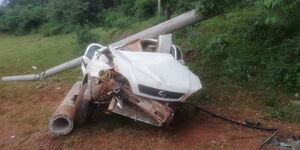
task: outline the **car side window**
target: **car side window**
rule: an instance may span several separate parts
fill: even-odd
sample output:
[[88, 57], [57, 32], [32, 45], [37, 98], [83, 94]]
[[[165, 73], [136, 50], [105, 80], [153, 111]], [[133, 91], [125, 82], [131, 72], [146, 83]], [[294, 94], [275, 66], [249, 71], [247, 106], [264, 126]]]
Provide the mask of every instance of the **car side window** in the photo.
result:
[[172, 47], [170, 51], [170, 54], [175, 58], [176, 58], [175, 53], [175, 51], [173, 47]]
[[181, 60], [182, 58], [181, 52], [179, 48], [177, 46], [176, 49], [177, 60]]
[[88, 50], [86, 55], [89, 59], [93, 59], [91, 58], [93, 57], [96, 50], [100, 48], [99, 46], [93, 45], [95, 46], [91, 46]]

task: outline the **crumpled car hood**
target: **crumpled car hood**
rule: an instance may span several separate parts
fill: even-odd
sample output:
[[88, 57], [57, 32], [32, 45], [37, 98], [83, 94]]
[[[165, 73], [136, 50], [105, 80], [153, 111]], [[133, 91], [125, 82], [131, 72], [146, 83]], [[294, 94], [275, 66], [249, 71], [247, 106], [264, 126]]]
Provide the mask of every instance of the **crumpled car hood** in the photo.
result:
[[[111, 50], [114, 57], [114, 67], [116, 71], [120, 73], [127, 78], [134, 94], [159, 100], [168, 101], [181, 101], [198, 90], [202, 87], [201, 83], [198, 77], [191, 72], [188, 68], [175, 60], [170, 54], [164, 53], [142, 52], [136, 52], [115, 50]], [[170, 93], [182, 93], [183, 96], [179, 98], [170, 97], [166, 96], [163, 92]], [[147, 93], [139, 88], [142, 86], [148, 89], [152, 90]]]

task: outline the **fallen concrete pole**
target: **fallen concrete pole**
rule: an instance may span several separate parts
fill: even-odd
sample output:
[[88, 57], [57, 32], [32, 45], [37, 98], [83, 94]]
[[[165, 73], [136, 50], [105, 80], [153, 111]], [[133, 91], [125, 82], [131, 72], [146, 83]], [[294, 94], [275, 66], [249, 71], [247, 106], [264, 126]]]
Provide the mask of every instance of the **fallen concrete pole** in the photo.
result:
[[[136, 40], [148, 38], [156, 38], [160, 35], [164, 34], [168, 34], [185, 27], [200, 21], [203, 21], [210, 18], [215, 16], [205, 16], [196, 12], [196, 10], [192, 10], [190, 11], [185, 13], [152, 27], [128, 37], [116, 42], [109, 45], [110, 48], [119, 47], [123, 46], [128, 43], [132, 42]], [[3, 76], [2, 81], [10, 81], [31, 80], [39, 80], [44, 79], [44, 78], [61, 72], [75, 67], [80, 65], [81, 63], [82, 57], [79, 57], [77, 58], [65, 63], [52, 68], [45, 71], [40, 74], [27, 75], [21, 76], [10, 76], [4, 77]]]
[[67, 62], [54, 67], [45, 71], [41, 74], [44, 78], [45, 77], [51, 76], [69, 69], [76, 67], [80, 65], [82, 61], [82, 57], [77, 57], [79, 58], [76, 58], [72, 60]]
[[10, 76], [2, 77], [1, 80], [4, 81], [18, 81], [35, 80], [41, 80], [47, 77], [57, 74], [66, 70], [71, 69], [75, 67], [76, 67], [81, 64], [82, 58], [83, 57], [79, 57], [77, 58], [59, 65], [49, 69], [39, 74], [26, 75], [14, 76]]
[[126, 44], [134, 41], [139, 39], [152, 38], [156, 38], [160, 35], [164, 34], [168, 34], [185, 27], [200, 21], [203, 21], [212, 17], [214, 16], [205, 16], [196, 12], [196, 10], [192, 10], [185, 13], [175, 17], [171, 19], [154, 26], [149, 28], [145, 30], [128, 37], [116, 42], [109, 45], [109, 47], [113, 48], [114, 47], [120, 47]]
[[62, 102], [52, 116], [49, 121], [49, 126], [48, 124], [50, 134], [54, 136], [66, 135], [72, 131], [74, 124], [74, 120], [75, 104], [75, 100], [80, 90], [81, 82], [79, 81], [75, 83]]
[[39, 74], [33, 74], [31, 75], [26, 75], [14, 76], [10, 76], [2, 77], [1, 80], [4, 81], [20, 81], [35, 80], [39, 80]]

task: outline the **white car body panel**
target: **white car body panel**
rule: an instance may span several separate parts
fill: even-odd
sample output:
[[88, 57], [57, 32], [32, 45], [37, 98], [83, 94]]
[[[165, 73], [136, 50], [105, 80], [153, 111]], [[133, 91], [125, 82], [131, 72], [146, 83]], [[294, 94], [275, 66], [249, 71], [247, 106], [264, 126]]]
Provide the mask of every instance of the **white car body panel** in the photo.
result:
[[[91, 60], [86, 56], [84, 56], [82, 68], [84, 75], [88, 74], [93, 77], [98, 77], [99, 70], [113, 69], [123, 75], [127, 79], [134, 94], [145, 97], [162, 101], [175, 102], [180, 101], [184, 101], [191, 95], [197, 91], [202, 88], [202, 86], [199, 78], [190, 71], [187, 66], [183, 65], [181, 60], [176, 60], [171, 54], [165, 53], [150, 52], [136, 51], [125, 51], [117, 49], [112, 49], [108, 50], [112, 53], [113, 59], [113, 67], [108, 64], [109, 61], [107, 57], [100, 52], [108, 48], [100, 45], [98, 50], [96, 50]], [[156, 95], [151, 94], [143, 92], [138, 87], [142, 85], [154, 89]], [[183, 95], [175, 98], [166, 97], [163, 92], [179, 93]], [[88, 65], [84, 65], [85, 62]]]

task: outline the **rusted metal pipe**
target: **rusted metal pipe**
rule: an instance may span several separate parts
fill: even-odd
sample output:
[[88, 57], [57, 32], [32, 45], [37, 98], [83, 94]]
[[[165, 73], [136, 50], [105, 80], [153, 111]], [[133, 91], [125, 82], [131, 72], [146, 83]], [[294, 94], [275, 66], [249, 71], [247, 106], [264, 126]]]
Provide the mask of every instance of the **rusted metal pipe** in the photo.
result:
[[81, 82], [79, 81], [75, 83], [62, 102], [52, 116], [49, 121], [49, 126], [48, 124], [50, 134], [54, 136], [66, 135], [72, 131], [74, 124], [74, 119], [75, 105], [75, 101], [78, 94], [80, 90]]

